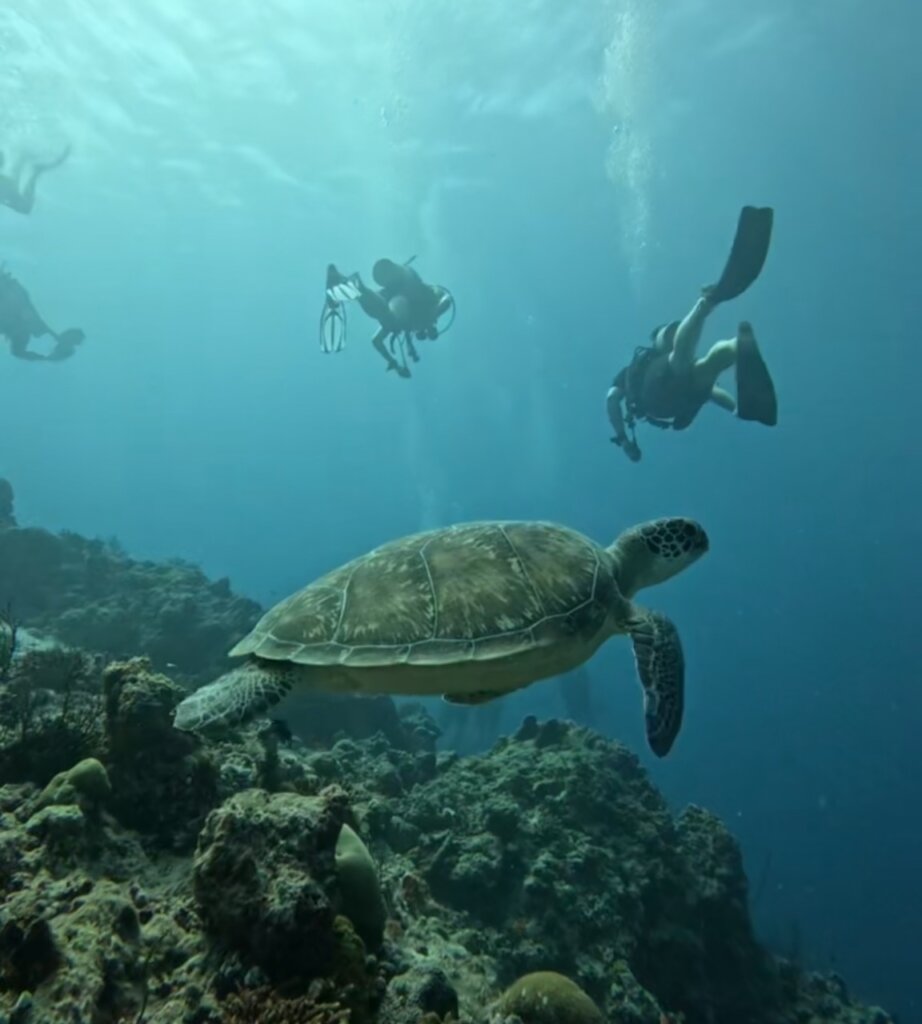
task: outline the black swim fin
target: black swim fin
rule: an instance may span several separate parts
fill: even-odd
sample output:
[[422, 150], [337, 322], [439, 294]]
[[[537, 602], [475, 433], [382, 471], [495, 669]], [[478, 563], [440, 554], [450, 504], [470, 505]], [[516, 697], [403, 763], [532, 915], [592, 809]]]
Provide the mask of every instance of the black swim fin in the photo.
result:
[[736, 232], [730, 254], [719, 280], [703, 290], [706, 297], [715, 305], [733, 299], [747, 290], [760, 274], [768, 254], [773, 224], [773, 209], [769, 207], [762, 208], [744, 206], [739, 216]]
[[85, 333], [80, 328], [70, 328], [55, 336], [55, 345], [53, 349], [46, 357], [48, 361], [63, 361], [70, 358], [74, 354], [76, 349], [85, 339]]
[[761, 354], [751, 326], [748, 322], [740, 322], [737, 334], [736, 380], [737, 386], [737, 415], [740, 419], [759, 422], [770, 427], [776, 425], [778, 416], [776, 393], [772, 379]]

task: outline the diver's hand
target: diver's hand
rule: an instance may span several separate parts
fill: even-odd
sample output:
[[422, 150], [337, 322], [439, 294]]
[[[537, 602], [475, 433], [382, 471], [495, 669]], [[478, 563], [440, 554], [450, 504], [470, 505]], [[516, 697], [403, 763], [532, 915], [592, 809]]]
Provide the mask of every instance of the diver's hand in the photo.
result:
[[616, 437], [610, 439], [612, 443], [623, 449], [628, 458], [635, 463], [641, 460], [642, 454], [637, 444], [625, 437]]

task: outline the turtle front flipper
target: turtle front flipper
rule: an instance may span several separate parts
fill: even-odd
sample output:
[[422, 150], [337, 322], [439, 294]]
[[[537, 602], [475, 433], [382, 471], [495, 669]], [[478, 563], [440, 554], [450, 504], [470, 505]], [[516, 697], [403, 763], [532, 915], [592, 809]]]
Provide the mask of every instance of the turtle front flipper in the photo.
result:
[[662, 757], [669, 752], [679, 732], [682, 720], [684, 703], [684, 657], [678, 630], [664, 614], [639, 608], [629, 624], [629, 633], [632, 639], [638, 674], [644, 690], [644, 706], [646, 733], [649, 746], [657, 756]]
[[173, 725], [178, 729], [185, 731], [197, 731], [216, 725], [228, 726], [241, 724], [257, 716], [277, 703], [290, 692], [297, 673], [296, 667], [283, 663], [269, 665], [253, 661], [244, 664], [190, 694], [176, 708]]

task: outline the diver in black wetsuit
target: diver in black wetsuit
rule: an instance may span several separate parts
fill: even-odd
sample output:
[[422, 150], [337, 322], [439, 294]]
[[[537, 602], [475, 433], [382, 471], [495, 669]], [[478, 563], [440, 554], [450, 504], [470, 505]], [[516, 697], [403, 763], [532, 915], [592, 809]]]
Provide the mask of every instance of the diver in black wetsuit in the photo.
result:
[[[320, 325], [321, 348], [325, 352], [340, 351], [345, 345], [346, 320], [344, 302], [356, 300], [367, 315], [378, 322], [379, 329], [372, 339], [373, 345], [385, 361], [387, 371], [393, 370], [401, 377], [410, 377], [407, 359], [417, 363], [419, 359], [414, 340], [435, 340], [450, 327], [454, 317], [454, 299], [445, 287], [425, 283], [409, 263], [399, 264], [387, 259], [380, 259], [374, 265], [372, 275], [379, 289], [368, 289], [358, 273], [343, 276], [332, 263], [327, 269], [326, 298]], [[450, 314], [449, 322], [440, 327], [440, 318]]]
[[[681, 430], [688, 427], [705, 404], [711, 402], [745, 420], [752, 420], [771, 426], [777, 424], [777, 402], [772, 379], [762, 358], [750, 323], [740, 322], [736, 337], [715, 343], [703, 358], [696, 355], [706, 317], [719, 304], [742, 294], [757, 279], [767, 257], [773, 222], [773, 211], [769, 208], [743, 207], [730, 256], [718, 283], [704, 288], [701, 296], [684, 319], [656, 328], [651, 335], [651, 345], [636, 349], [632, 362], [617, 374], [606, 398], [607, 412], [614, 434], [611, 439], [634, 463], [642, 458], [633, 427], [641, 419], [660, 427]], [[716, 383], [721, 374], [736, 366], [737, 400]]]
[[41, 175], [61, 165], [67, 158], [70, 152], [69, 145], [56, 159], [43, 163], [33, 163], [30, 170], [26, 172], [22, 163], [15, 167], [10, 174], [3, 173], [5, 155], [0, 151], [0, 205], [4, 205], [18, 213], [29, 214], [33, 210], [37, 182]]
[[[0, 334], [9, 340], [12, 356], [29, 361], [62, 361], [71, 357], [84, 339], [84, 332], [76, 328], [71, 328], [60, 333], [53, 331], [38, 314], [26, 290], [6, 271], [0, 269]], [[31, 351], [28, 346], [31, 339], [40, 337], [49, 335], [55, 343], [51, 351], [46, 355]]]

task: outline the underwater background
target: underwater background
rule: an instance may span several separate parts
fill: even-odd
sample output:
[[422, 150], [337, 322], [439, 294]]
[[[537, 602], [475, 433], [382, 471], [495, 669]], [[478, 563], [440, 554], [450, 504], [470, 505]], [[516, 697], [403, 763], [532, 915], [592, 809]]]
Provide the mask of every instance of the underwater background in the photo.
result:
[[[7, 0], [0, 11], [0, 149], [48, 154], [73, 144], [68, 164], [43, 179], [31, 218], [0, 211], [0, 256], [54, 326], [80, 325], [88, 339], [70, 362], [49, 366], [4, 359], [0, 373], [0, 474], [15, 483], [19, 521], [118, 539], [136, 557], [184, 557], [266, 604], [391, 536], [467, 518], [558, 519], [606, 543], [628, 524], [666, 513], [698, 517], [711, 535], [711, 555], [654, 598], [681, 628], [689, 667], [687, 720], [673, 754], [660, 764], [647, 755], [628, 644], [608, 644], [591, 663], [589, 724], [635, 749], [673, 805], [697, 802], [723, 817], [743, 845], [758, 932], [772, 949], [845, 975], [854, 994], [920, 1021], [922, 862], [920, 719], [918, 373], [920, 182], [918, 39], [922, 9], [906, 0], [586, 1], [334, 2], [141, 0], [131, 3]], [[644, 462], [632, 466], [610, 443], [603, 401], [612, 376], [654, 325], [682, 314], [722, 265], [740, 205], [775, 206], [773, 247], [760, 282], [709, 320], [705, 341], [732, 335], [738, 318], [751, 319], [779, 390], [780, 424], [771, 432], [708, 408], [687, 434], [643, 431]], [[411, 381], [386, 375], [367, 342], [371, 324], [355, 313], [344, 353], [322, 355], [316, 339], [326, 263], [365, 273], [379, 256], [412, 257], [423, 276], [453, 289], [459, 318], [446, 338], [425, 346]], [[459, 744], [477, 750], [530, 714], [562, 714], [560, 687], [552, 680], [469, 716]]]

